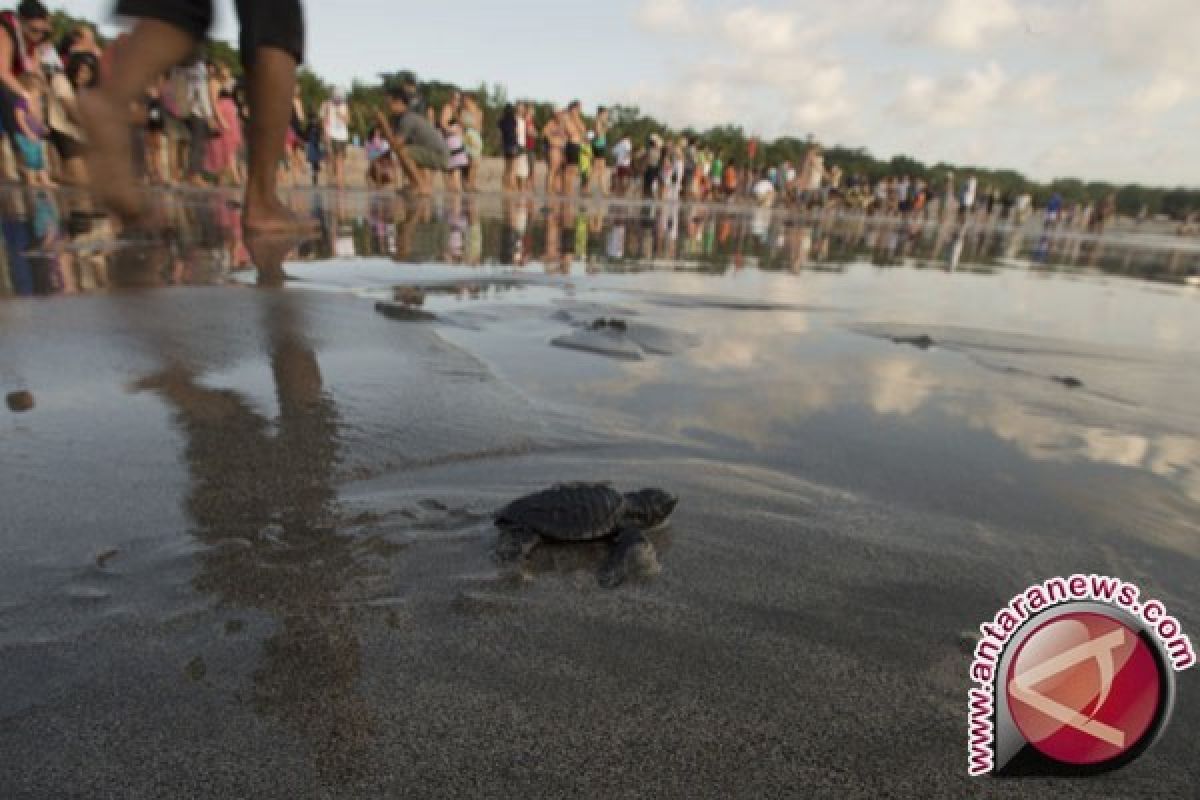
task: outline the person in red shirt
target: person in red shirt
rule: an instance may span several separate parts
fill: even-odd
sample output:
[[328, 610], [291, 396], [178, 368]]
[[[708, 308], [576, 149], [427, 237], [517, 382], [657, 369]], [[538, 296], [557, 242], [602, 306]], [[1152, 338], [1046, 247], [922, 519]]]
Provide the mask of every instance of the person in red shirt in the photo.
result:
[[737, 168], [735, 160], [731, 159], [725, 168], [722, 178], [722, 189], [726, 199], [730, 199], [737, 195], [740, 184], [740, 174]]

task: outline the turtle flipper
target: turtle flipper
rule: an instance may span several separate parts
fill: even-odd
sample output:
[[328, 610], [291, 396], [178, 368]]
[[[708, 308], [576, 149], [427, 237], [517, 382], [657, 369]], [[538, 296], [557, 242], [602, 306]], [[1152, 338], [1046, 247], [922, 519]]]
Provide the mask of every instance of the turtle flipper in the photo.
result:
[[603, 588], [610, 589], [618, 587], [632, 575], [645, 576], [656, 574], [661, 570], [654, 547], [641, 528], [633, 527], [624, 527], [618, 532], [609, 557], [601, 569], [598, 578], [600, 584]]
[[524, 558], [541, 543], [542, 537], [536, 533], [522, 529], [505, 529], [500, 532], [497, 542], [495, 552], [496, 561], [503, 564], [516, 562]]

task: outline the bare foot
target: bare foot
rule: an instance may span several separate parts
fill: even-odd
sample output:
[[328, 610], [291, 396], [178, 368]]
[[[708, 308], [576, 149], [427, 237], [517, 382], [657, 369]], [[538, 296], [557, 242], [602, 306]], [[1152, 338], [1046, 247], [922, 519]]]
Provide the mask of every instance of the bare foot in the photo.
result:
[[144, 200], [138, 189], [132, 165], [131, 138], [127, 122], [128, 112], [121, 104], [113, 103], [101, 89], [84, 93], [76, 100], [87, 131], [89, 144], [88, 167], [93, 189], [105, 205], [126, 222], [134, 221], [143, 215], [145, 208]]

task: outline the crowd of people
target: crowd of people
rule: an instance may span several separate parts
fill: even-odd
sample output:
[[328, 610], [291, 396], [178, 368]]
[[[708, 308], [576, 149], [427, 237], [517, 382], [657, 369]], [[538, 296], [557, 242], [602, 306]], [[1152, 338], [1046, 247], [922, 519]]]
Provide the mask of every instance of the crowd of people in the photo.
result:
[[53, 42], [48, 10], [38, 0], [24, 0], [16, 11], [0, 11], [0, 124], [4, 133], [0, 150], [0, 175], [11, 182], [18, 180], [33, 186], [52, 186], [59, 182], [82, 184], [88, 182], [84, 159], [86, 140], [76, 100], [79, 94], [96, 86], [99, 78], [102, 53], [93, 30], [87, 26], [80, 26]]
[[[834, 209], [898, 216], [983, 216], [1020, 221], [1032, 212], [1033, 198], [980, 185], [974, 176], [943, 175], [936, 183], [905, 175], [868, 179], [826, 164], [821, 145], [811, 142], [800, 162], [765, 163], [752, 142], [748, 152], [722, 153], [689, 136], [666, 138], [655, 133], [638, 142], [615, 129], [608, 109], [600, 107], [589, 118], [578, 101], [539, 116], [533, 103], [507, 103], [495, 122], [499, 153], [485, 152], [485, 109], [471, 93], [453, 92], [440, 108], [426, 101], [414, 79], [388, 89], [386, 106], [368, 120], [353, 117], [345, 90], [334, 89], [328, 99], [310, 108], [297, 84], [276, 180], [285, 185], [403, 187], [425, 196], [439, 186], [451, 194], [489, 188], [564, 197], [601, 195], [666, 201], [723, 202], [817, 210]], [[88, 184], [88, 135], [79, 100], [94, 89], [112, 65], [93, 28], [82, 23], [54, 42], [49, 12], [39, 0], [22, 0], [17, 9], [0, 15], [0, 177], [38, 187]], [[251, 112], [245, 77], [237, 77], [228, 64], [206, 58], [198, 45], [190, 58], [154, 78], [129, 110], [136, 174], [151, 185], [242, 186], [248, 181], [248, 140]], [[1096, 206], [1071, 206], [1055, 195], [1045, 209], [1047, 223], [1099, 230], [1117, 214], [1113, 197]], [[490, 154], [503, 163], [503, 173], [485, 187], [481, 177]], [[350, 175], [350, 154], [362, 150], [364, 176]]]
[[[22, 0], [17, 9], [0, 13], [0, 178], [33, 186], [91, 185], [87, 167], [88, 135], [81, 100], [100, 85], [101, 78], [110, 68], [115, 44], [105, 50], [91, 25], [79, 24], [55, 41], [49, 11], [39, 0]], [[147, 183], [201, 186], [240, 186], [246, 183], [248, 107], [245, 80], [236, 77], [228, 64], [204, 58], [199, 47], [190, 58], [153, 79], [129, 112], [136, 171]], [[350, 133], [344, 98], [337, 93], [322, 107], [314, 123], [320, 125], [323, 152], [329, 152], [336, 185], [344, 185], [343, 166]], [[303, 113], [294, 122], [289, 138], [294, 150], [313, 137]], [[308, 165], [299, 157], [294, 164], [281, 164], [281, 171], [298, 184], [308, 173]]]

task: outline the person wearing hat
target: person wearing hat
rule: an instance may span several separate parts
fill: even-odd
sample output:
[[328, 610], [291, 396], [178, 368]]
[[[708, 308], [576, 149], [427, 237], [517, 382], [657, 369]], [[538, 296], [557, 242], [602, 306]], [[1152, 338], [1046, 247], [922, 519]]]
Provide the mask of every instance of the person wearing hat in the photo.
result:
[[346, 154], [349, 141], [349, 110], [344, 90], [339, 87], [334, 89], [331, 99], [322, 104], [319, 114], [323, 135], [326, 141], [332, 164], [334, 184], [340, 190], [344, 188], [344, 178]]
[[389, 112], [378, 111], [377, 122], [390, 146], [392, 156], [399, 164], [409, 186], [419, 194], [429, 194], [432, 190], [433, 173], [446, 173], [450, 162], [450, 152], [444, 137], [425, 116], [413, 110], [410, 105], [411, 97], [402, 86], [389, 91]]

